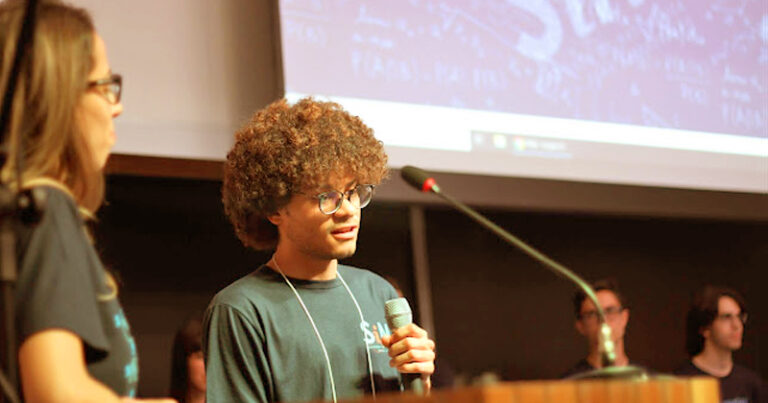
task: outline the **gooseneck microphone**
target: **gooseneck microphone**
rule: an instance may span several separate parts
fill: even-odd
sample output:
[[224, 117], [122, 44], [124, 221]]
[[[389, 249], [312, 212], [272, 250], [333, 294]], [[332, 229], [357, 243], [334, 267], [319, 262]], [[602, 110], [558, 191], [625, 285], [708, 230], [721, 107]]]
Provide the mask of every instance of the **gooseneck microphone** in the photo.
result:
[[435, 193], [457, 209], [471, 218], [482, 226], [535, 259], [556, 274], [569, 280], [577, 285], [595, 305], [602, 324], [600, 334], [601, 358], [604, 367], [612, 367], [605, 370], [599, 370], [591, 375], [587, 373], [585, 377], [645, 376], [645, 370], [638, 367], [614, 367], [616, 358], [615, 347], [611, 335], [611, 329], [606, 320], [605, 314], [591, 286], [579, 276], [569, 269], [548, 257], [523, 241], [506, 231], [471, 208], [442, 191], [434, 179], [426, 172], [413, 166], [404, 166], [401, 171], [401, 175], [404, 180], [419, 191]]
[[434, 180], [427, 172], [413, 166], [404, 166], [401, 171], [401, 177], [409, 184], [418, 190], [425, 192], [431, 191], [440, 195], [441, 191]]

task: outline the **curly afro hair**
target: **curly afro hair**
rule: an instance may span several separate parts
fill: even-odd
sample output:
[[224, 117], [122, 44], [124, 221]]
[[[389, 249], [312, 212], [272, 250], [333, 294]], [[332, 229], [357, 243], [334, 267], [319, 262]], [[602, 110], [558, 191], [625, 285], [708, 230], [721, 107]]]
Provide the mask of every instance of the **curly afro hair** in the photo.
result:
[[382, 143], [375, 138], [372, 130], [357, 117], [352, 116], [335, 103], [317, 101], [311, 98], [304, 98], [291, 107], [285, 100], [279, 100], [256, 112], [250, 121], [235, 133], [235, 144], [228, 154], [224, 169], [222, 199], [226, 215], [234, 227], [236, 234], [245, 246], [261, 250], [274, 248], [277, 244], [278, 236], [277, 228], [266, 218], [290, 202], [292, 195], [317, 190], [334, 172], [353, 176], [359, 183], [378, 184], [388, 175], [387, 158]]

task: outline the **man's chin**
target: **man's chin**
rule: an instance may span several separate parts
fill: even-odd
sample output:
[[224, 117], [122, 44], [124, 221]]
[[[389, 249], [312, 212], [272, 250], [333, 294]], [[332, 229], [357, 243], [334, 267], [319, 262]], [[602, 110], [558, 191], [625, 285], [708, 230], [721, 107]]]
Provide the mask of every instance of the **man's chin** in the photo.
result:
[[345, 259], [350, 257], [353, 256], [356, 250], [356, 246], [352, 245], [351, 247], [347, 247], [343, 249], [335, 251], [333, 258], [339, 260]]

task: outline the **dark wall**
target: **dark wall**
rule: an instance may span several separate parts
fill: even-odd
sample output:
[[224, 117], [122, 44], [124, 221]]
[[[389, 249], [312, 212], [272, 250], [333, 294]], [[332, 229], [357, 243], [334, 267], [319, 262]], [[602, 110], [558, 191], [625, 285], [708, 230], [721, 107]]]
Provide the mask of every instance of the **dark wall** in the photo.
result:
[[[588, 279], [612, 276], [620, 282], [632, 309], [626, 344], [631, 359], [661, 371], [670, 371], [684, 359], [683, 320], [691, 293], [704, 283], [728, 284], [743, 292], [750, 305], [750, 320], [745, 333], [745, 344], [736, 359], [768, 376], [768, 320], [768, 293], [763, 292], [768, 266], [768, 223], [762, 222], [629, 218], [495, 210], [485, 212], [493, 220]], [[140, 394], [147, 396], [166, 394], [169, 380], [171, 343], [177, 327], [187, 315], [203, 310], [215, 291], [247, 273], [269, 258], [269, 254], [244, 249], [235, 237], [220, 207], [219, 182], [192, 180], [110, 176], [106, 204], [100, 212], [97, 239], [104, 261], [122, 278], [121, 298], [139, 346], [141, 378]], [[507, 379], [554, 378], [584, 354], [585, 348], [574, 329], [570, 298], [575, 288], [477, 226], [467, 218], [442, 207], [426, 207], [426, 221], [438, 352], [457, 372], [472, 375], [492, 369]], [[375, 202], [365, 210], [357, 254], [346, 262], [396, 277], [414, 304], [407, 204]]]
[[[743, 292], [749, 302], [753, 316], [745, 334], [745, 346], [736, 359], [768, 375], [768, 357], [759, 354], [762, 340], [764, 351], [768, 334], [768, 297], [762, 290], [768, 266], [768, 227], [764, 224], [652, 219], [630, 219], [507, 212], [492, 212], [488, 217], [588, 279], [612, 277], [619, 281], [631, 309], [625, 348], [631, 360], [664, 372], [671, 371], [685, 359], [683, 322], [691, 295], [698, 287], [708, 283], [729, 285]], [[443, 353], [454, 360], [456, 366], [473, 373], [491, 368], [511, 379], [530, 379], [556, 377], [584, 355], [586, 348], [573, 327], [574, 319], [571, 300], [575, 288], [528, 257], [475, 226], [467, 219], [452, 211], [434, 210], [427, 215], [437, 332]]]

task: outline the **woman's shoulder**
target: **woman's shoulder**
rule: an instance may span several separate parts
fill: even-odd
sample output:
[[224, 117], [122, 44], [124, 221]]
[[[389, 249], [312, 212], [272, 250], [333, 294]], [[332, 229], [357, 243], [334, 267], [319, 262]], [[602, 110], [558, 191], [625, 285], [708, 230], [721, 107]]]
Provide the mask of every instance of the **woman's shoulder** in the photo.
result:
[[30, 251], [38, 254], [43, 253], [47, 254], [57, 249], [69, 249], [77, 245], [89, 244], [87, 237], [84, 219], [78, 209], [76, 202], [68, 192], [56, 186], [41, 185], [32, 187], [33, 192], [37, 194], [35, 203], [38, 207], [38, 219], [17, 221], [15, 225], [18, 242], [17, 247], [22, 256], [26, 256]]
[[38, 178], [26, 182], [24, 187], [32, 192], [32, 196], [42, 218], [49, 217], [56, 217], [60, 214], [69, 213], [68, 215], [79, 219], [81, 216], [80, 211], [72, 193], [65, 185], [58, 181], [46, 178]]
[[42, 211], [39, 212], [41, 218], [39, 225], [44, 227], [69, 228], [71, 227], [80, 231], [84, 223], [83, 217], [79, 210], [77, 205], [71, 194], [57, 187], [49, 186], [39, 186], [35, 190], [44, 197], [40, 207]]

